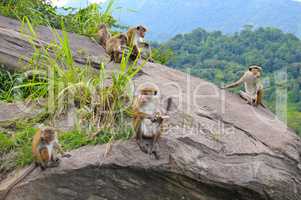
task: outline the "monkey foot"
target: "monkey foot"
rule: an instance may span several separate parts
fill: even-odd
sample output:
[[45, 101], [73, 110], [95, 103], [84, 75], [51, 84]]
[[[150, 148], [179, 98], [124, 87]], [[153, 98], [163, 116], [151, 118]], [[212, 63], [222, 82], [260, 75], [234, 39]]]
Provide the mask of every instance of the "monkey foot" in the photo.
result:
[[51, 168], [56, 167], [58, 167], [60, 163], [60, 159], [58, 158], [54, 159], [56, 160], [50, 162], [47, 167]]
[[137, 142], [139, 147], [141, 151], [147, 154], [152, 158], [154, 158], [158, 160], [160, 159], [159, 150], [159, 145], [157, 144], [153, 144], [153, 139], [142, 139], [142, 140]]

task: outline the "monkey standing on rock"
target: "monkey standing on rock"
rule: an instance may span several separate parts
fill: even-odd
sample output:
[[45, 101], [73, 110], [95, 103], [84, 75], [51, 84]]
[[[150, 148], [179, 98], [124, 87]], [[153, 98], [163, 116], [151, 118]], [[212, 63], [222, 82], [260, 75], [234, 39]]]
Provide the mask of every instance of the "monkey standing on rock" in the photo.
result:
[[110, 56], [111, 59], [110, 62], [113, 61], [116, 63], [120, 63], [122, 59], [123, 50], [125, 49], [128, 39], [126, 35], [124, 34], [119, 34], [117, 35], [112, 37], [107, 40], [106, 45], [106, 51]]
[[[142, 151], [149, 154], [150, 156], [154, 155], [156, 159], [160, 158], [159, 154], [159, 150], [158, 141], [163, 131], [163, 121], [169, 117], [167, 116], [163, 116], [160, 107], [159, 97], [155, 88], [145, 88], [140, 90], [139, 94], [136, 98], [133, 106], [134, 114], [133, 124], [136, 136], [137, 143]], [[170, 97], [167, 104], [167, 112], [170, 108], [171, 102], [171, 98]]]
[[136, 59], [139, 54], [141, 58], [144, 59], [148, 60], [152, 62], [153, 60], [151, 57], [151, 49], [149, 44], [144, 40], [145, 34], [148, 30], [144, 26], [140, 25], [139, 26], [131, 28], [127, 31], [127, 36], [128, 40], [127, 45], [129, 48], [132, 48], [132, 59], [134, 60]]
[[223, 89], [232, 88], [238, 86], [243, 83], [244, 83], [245, 89], [245, 93], [244, 91], [240, 91], [240, 96], [248, 102], [248, 104], [257, 106], [259, 105], [263, 105], [261, 106], [265, 107], [263, 103], [262, 102], [263, 91], [263, 87], [260, 81], [260, 79], [262, 70], [261, 66], [253, 65], [249, 67], [249, 68], [239, 80], [222, 88]]
[[32, 151], [33, 157], [35, 161], [35, 164], [33, 164], [19, 177], [11, 184], [7, 188], [6, 192], [1, 200], [5, 200], [9, 193], [13, 188], [14, 187], [23, 180], [38, 167], [40, 167], [43, 171], [47, 168], [53, 167], [57, 167], [59, 164], [60, 159], [56, 157], [56, 150], [58, 150], [60, 154], [64, 157], [71, 157], [70, 153], [65, 155], [58, 141], [58, 139], [55, 131], [51, 128], [46, 128], [42, 129], [38, 129], [33, 138], [32, 145]]

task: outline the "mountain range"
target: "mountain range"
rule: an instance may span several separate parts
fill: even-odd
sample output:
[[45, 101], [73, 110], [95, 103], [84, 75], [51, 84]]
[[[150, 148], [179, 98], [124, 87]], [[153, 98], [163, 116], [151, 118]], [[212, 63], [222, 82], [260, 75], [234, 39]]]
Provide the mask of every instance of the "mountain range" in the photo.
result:
[[149, 27], [150, 31], [148, 35], [148, 39], [162, 41], [169, 39], [179, 33], [191, 32], [194, 29], [200, 27], [210, 31], [219, 30], [225, 33], [233, 33], [242, 30], [245, 25], [252, 25], [255, 27], [265, 27], [269, 26], [278, 28], [286, 32], [292, 33], [301, 37], [301, 1], [293, 0], [189, 0], [185, 1], [181, 0], [120, 0], [116, 2], [116, 7], [121, 9], [115, 9], [113, 15], [123, 24], [131, 25], [144, 24]]

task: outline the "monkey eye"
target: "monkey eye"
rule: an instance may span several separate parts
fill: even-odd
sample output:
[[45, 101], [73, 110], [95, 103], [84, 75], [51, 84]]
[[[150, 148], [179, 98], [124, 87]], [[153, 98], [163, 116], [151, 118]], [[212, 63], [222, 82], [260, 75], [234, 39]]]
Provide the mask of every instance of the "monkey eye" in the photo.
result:
[[154, 91], [154, 95], [156, 96], [157, 95], [157, 91]]

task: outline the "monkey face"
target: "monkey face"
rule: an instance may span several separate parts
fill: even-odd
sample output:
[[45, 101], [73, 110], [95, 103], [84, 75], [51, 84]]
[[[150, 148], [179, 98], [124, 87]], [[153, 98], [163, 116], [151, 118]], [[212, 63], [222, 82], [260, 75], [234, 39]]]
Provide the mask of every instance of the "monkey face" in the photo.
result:
[[257, 78], [260, 78], [261, 74], [261, 71], [258, 69], [257, 68], [253, 68], [251, 71], [253, 75]]
[[146, 28], [145, 28], [142, 26], [138, 26], [137, 29], [138, 35], [143, 38], [145, 37], [145, 32], [147, 31]]
[[139, 33], [140, 37], [144, 38], [145, 36], [145, 32], [140, 30]]
[[106, 25], [102, 24], [99, 25], [99, 30], [101, 30], [106, 29]]
[[153, 96], [154, 95], [144, 94], [140, 94], [139, 99], [142, 104], [144, 104], [152, 100]]
[[49, 143], [54, 140], [55, 140], [56, 136], [55, 131], [51, 129], [45, 129], [43, 132], [43, 139], [48, 143]]
[[147, 103], [152, 101], [158, 97], [157, 95], [157, 91], [153, 90], [155, 91], [151, 91], [145, 90], [146, 91], [141, 91], [140, 95], [139, 96], [140, 102], [143, 103]]
[[140, 111], [148, 113], [154, 113], [157, 109], [159, 105], [159, 97], [156, 95], [140, 95], [139, 99], [140, 101]]

